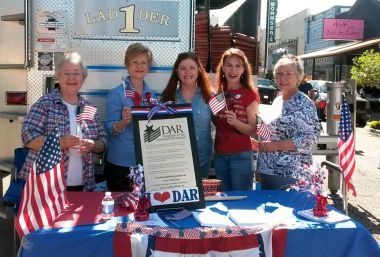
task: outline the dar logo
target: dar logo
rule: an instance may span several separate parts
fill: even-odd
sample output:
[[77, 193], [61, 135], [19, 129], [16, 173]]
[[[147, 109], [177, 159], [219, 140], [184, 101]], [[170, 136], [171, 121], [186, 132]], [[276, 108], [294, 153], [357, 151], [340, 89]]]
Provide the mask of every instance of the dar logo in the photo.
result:
[[155, 130], [153, 129], [153, 125], [150, 126], [146, 125], [146, 130], [144, 132], [144, 142], [151, 142], [158, 138], [161, 135], [160, 128], [155, 129]]

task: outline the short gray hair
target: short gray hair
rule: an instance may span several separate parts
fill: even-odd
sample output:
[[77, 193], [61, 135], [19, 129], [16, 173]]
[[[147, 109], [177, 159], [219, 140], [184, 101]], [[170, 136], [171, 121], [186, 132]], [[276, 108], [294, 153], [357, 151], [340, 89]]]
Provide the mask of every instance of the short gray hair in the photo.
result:
[[299, 76], [302, 80], [302, 78], [304, 74], [304, 68], [302, 60], [301, 60], [296, 56], [291, 54], [287, 54], [287, 55], [282, 56], [277, 62], [274, 67], [274, 75], [276, 78], [276, 72], [278, 68], [283, 66], [285, 65], [292, 64], [295, 71]]
[[67, 63], [71, 63], [80, 66], [81, 69], [83, 74], [84, 79], [86, 79], [88, 72], [86, 67], [83, 62], [82, 57], [79, 53], [75, 52], [71, 52], [64, 54], [63, 58], [60, 61], [55, 67], [55, 75], [58, 79], [58, 77], [63, 65]]

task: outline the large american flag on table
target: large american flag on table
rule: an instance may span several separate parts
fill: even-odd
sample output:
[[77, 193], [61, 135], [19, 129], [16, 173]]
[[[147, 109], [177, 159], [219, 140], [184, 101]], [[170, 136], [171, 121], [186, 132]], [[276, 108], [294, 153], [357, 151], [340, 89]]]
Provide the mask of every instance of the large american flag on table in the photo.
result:
[[60, 138], [57, 126], [47, 137], [45, 142], [36, 159], [31, 169], [25, 186], [22, 195], [19, 211], [15, 221], [16, 230], [21, 237], [41, 228], [51, 227], [55, 218], [61, 213], [66, 203], [65, 187], [66, 183], [63, 171], [63, 163], [61, 159]]
[[[229, 256], [240, 257], [274, 257], [282, 256], [282, 254], [276, 254], [272, 255], [272, 230], [258, 231], [258, 229], [245, 227], [205, 228], [182, 229], [155, 227], [151, 228], [137, 227], [131, 230], [130, 226], [138, 226], [140, 225], [128, 224], [126, 225], [118, 224], [114, 237], [114, 249], [115, 257], [145, 257], [149, 256], [160, 257], [201, 257], [218, 256], [225, 257]], [[283, 240], [284, 245], [286, 240]]]
[[341, 116], [339, 126], [338, 141], [338, 145], [339, 163], [341, 168], [343, 172], [344, 180], [346, 184], [349, 191], [351, 190], [354, 196], [356, 196], [356, 191], [354, 186], [351, 182], [351, 178], [355, 169], [356, 162], [355, 159], [355, 151], [354, 138], [352, 128], [351, 117], [350, 113], [349, 106], [345, 97], [343, 95], [343, 101], [341, 111]]

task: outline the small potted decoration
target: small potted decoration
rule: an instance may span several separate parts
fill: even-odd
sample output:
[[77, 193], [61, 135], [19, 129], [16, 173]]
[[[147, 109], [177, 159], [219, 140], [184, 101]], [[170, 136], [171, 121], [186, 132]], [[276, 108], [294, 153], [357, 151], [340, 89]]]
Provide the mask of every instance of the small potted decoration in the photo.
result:
[[137, 208], [135, 211], [134, 216], [135, 220], [140, 221], [145, 221], [149, 219], [149, 214], [147, 210], [150, 206], [150, 201], [147, 194], [145, 193], [144, 184], [145, 181], [144, 176], [144, 170], [143, 166], [139, 164], [137, 167], [131, 167], [129, 176], [131, 179], [133, 183], [133, 192], [138, 195], [139, 200], [138, 201]]
[[298, 181], [296, 184], [290, 187], [298, 191], [309, 191], [315, 195], [315, 205], [313, 211], [314, 216], [321, 217], [325, 217], [328, 215], [327, 202], [327, 197], [323, 193], [323, 181], [325, 177], [324, 170], [318, 165], [313, 166], [304, 166], [306, 176]]

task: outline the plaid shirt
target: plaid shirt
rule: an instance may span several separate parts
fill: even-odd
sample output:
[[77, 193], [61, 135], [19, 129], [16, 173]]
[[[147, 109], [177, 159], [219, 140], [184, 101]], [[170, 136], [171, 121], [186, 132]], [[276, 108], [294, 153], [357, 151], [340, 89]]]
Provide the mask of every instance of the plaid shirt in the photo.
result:
[[[58, 88], [50, 93], [43, 96], [34, 104], [26, 116], [23, 124], [21, 133], [22, 141], [24, 145], [41, 135], [46, 136], [58, 125], [61, 135], [70, 135], [70, 126], [69, 113], [67, 107], [62, 101], [59, 90]], [[86, 121], [81, 123], [83, 138], [87, 139], [91, 139], [95, 141], [102, 140], [105, 144], [105, 132], [97, 112], [93, 121]], [[95, 187], [95, 171], [93, 155], [92, 153], [82, 154], [83, 166], [83, 171], [82, 169], [84, 190], [87, 191], [92, 191]], [[38, 152], [34, 150], [30, 150], [23, 166], [20, 172], [19, 177], [26, 180]], [[69, 157], [69, 149], [62, 149], [62, 158], [64, 162], [64, 174], [67, 179]], [[91, 105], [87, 100], [82, 97], [79, 97], [79, 105], [82, 107], [86, 105]]]

